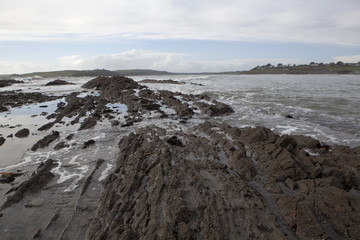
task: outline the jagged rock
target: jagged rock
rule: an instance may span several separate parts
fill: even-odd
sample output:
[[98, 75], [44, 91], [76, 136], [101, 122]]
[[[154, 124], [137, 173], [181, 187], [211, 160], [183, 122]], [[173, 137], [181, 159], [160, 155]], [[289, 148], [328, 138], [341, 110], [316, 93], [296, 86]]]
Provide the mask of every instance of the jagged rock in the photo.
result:
[[120, 151], [115, 170], [104, 182], [104, 191], [98, 206], [97, 215], [89, 230], [88, 239], [125, 239], [129, 237], [137, 239], [262, 239], [317, 239], [338, 238], [355, 239], [360, 238], [359, 224], [360, 200], [359, 196], [360, 180], [360, 156], [352, 149], [342, 146], [336, 146], [317, 155], [310, 155], [304, 150], [311, 149], [316, 152], [323, 148], [316, 140], [305, 138], [302, 143], [300, 137], [280, 136], [263, 127], [241, 129], [216, 122], [204, 122], [185, 132], [181, 131], [172, 132], [173, 137], [167, 137], [165, 129], [154, 127], [143, 128], [123, 138], [119, 144]]
[[0, 112], [5, 112], [10, 110], [6, 107], [1, 105], [0, 105]]
[[39, 148], [43, 148], [47, 146], [52, 142], [58, 138], [59, 138], [60, 134], [58, 131], [53, 131], [52, 133], [48, 135], [41, 139], [31, 147], [32, 152], [33, 151], [35, 151]]
[[1, 146], [5, 143], [6, 139], [4, 137], [0, 136], [0, 146]]
[[28, 137], [30, 133], [29, 129], [25, 128], [23, 129], [22, 129], [15, 133], [15, 137], [22, 138]]
[[59, 143], [53, 148], [56, 150], [60, 150], [60, 149], [69, 147], [70, 145], [66, 143], [63, 141]]
[[46, 124], [39, 128], [37, 129], [40, 131], [44, 131], [49, 129], [54, 126], [55, 122], [48, 122], [50, 123], [46, 123]]
[[56, 79], [56, 80], [49, 82], [46, 84], [44, 85], [46, 86], [61, 85], [73, 85], [73, 83], [68, 82], [64, 80]]
[[91, 145], [95, 144], [95, 140], [91, 139], [87, 141], [83, 144], [82, 150], [83, 149], [84, 149], [90, 146]]
[[48, 159], [47, 161], [40, 165], [35, 173], [26, 181], [19, 186], [14, 194], [8, 197], [8, 198], [3, 204], [0, 208], [0, 212], [1, 211], [9, 207], [23, 199], [26, 193], [35, 193], [41, 190], [47, 183], [51, 181], [55, 174], [51, 173], [51, 169], [57, 165], [52, 159]]

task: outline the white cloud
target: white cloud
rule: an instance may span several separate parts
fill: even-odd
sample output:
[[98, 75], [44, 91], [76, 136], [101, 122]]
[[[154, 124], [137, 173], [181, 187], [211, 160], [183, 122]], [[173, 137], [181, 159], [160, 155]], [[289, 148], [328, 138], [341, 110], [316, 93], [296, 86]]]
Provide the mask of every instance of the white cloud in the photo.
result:
[[26, 62], [12, 62], [0, 61], [1, 74], [18, 73], [25, 73], [39, 71], [70, 70], [99, 69], [119, 70], [128, 69], [145, 69], [164, 70], [172, 72], [209, 72], [228, 71], [247, 70], [257, 65], [261, 65], [269, 63], [276, 64], [280, 62], [284, 64], [293, 63], [298, 63], [301, 61], [294, 59], [233, 59], [221, 61], [214, 61], [192, 60], [192, 56], [183, 54], [175, 53], [157, 52], [146, 50], [141, 50], [133, 49], [122, 53], [84, 57], [77, 55], [66, 56], [58, 58], [56, 64], [34, 64]]
[[180, 1], [170, 0], [134, 0], [130, 1], [120, 0], [109, 0], [105, 1], [95, 0], [81, 0], [77, 1], [69, 0], [56, 1], [40, 0], [19, 0], [2, 2], [0, 10], [0, 40], [14, 40], [70, 37], [66, 34], [90, 37], [106, 35], [116, 35], [146, 38], [174, 38], [197, 39], [245, 40], [263, 40], [332, 43], [350, 45], [360, 45], [360, 1], [356, 0], [341, 1], [337, 0], [298, 1], [278, 0], [269, 1], [265, 0], [227, 0], [223, 1], [213, 0], [184, 0]]
[[360, 55], [353, 55], [349, 56], [338, 56], [333, 58], [337, 61], [341, 61], [347, 63], [356, 63], [360, 62]]

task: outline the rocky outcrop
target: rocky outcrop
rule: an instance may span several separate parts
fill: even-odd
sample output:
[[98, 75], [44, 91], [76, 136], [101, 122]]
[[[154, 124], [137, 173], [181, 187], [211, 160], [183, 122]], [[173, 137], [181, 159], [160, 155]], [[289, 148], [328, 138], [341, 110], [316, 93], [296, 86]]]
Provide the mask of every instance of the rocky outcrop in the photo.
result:
[[5, 143], [6, 139], [4, 137], [0, 136], [0, 146], [1, 146]]
[[54, 178], [54, 174], [52, 172], [51, 174], [51, 169], [57, 165], [52, 159], [48, 159], [48, 160], [39, 166], [37, 170], [27, 181], [23, 182], [20, 186], [15, 189], [14, 188], [15, 193], [8, 197], [7, 201], [0, 207], [0, 211], [12, 206], [13, 204], [17, 203], [22, 199], [23, 199], [26, 194], [29, 193], [33, 194], [39, 191], [49, 182]]
[[13, 107], [17, 107], [21, 106], [25, 104], [28, 104], [40, 102], [50, 101], [61, 98], [61, 96], [48, 96], [41, 93], [34, 93], [36, 92], [30, 93], [25, 93], [13, 91], [3, 91], [5, 92], [0, 92], [0, 104], [1, 102], [3, 107], [9, 106]]
[[13, 84], [21, 83], [25, 83], [22, 81], [20, 81], [12, 79], [8, 79], [6, 80], [0, 80], [0, 88], [3, 87], [9, 86]]
[[36, 151], [39, 148], [43, 148], [47, 146], [52, 142], [59, 138], [60, 134], [58, 131], [53, 131], [52, 133], [39, 140], [38, 142], [34, 144], [31, 148], [32, 151]]
[[46, 84], [44, 85], [47, 86], [62, 85], [73, 85], [73, 83], [68, 82], [64, 80], [56, 79], [56, 80], [49, 82]]
[[186, 84], [183, 82], [175, 81], [170, 79], [166, 80], [161, 80], [149, 79], [145, 79], [138, 82], [141, 83], [151, 83], [166, 84], [178, 84], [176, 85]]
[[23, 129], [22, 129], [15, 133], [15, 137], [22, 138], [28, 137], [30, 133], [29, 129], [25, 128]]
[[299, 137], [280, 136], [263, 127], [242, 129], [215, 122], [206, 122], [186, 131], [170, 131], [153, 126], [142, 129], [123, 138], [119, 143], [120, 151], [115, 171], [105, 181], [104, 188], [95, 219], [88, 232], [88, 239], [318, 239], [337, 238], [356, 239], [360, 237], [359, 225], [360, 199], [359, 195], [360, 157], [350, 148], [337, 146], [331, 147], [319, 145], [316, 140], [307, 139], [299, 144]]

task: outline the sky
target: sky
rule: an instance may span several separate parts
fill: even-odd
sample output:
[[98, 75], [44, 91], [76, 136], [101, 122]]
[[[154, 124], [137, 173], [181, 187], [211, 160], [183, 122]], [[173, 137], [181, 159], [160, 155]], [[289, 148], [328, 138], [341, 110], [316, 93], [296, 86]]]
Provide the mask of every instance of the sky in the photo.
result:
[[125, 69], [150, 69], [177, 72], [207, 72], [247, 70], [259, 65], [268, 64], [304, 64], [312, 62], [360, 62], [360, 0], [354, 0], [221, 0], [101, 0], [0, 0], [0, 74], [24, 73], [40, 71], [98, 69], [120, 70]]

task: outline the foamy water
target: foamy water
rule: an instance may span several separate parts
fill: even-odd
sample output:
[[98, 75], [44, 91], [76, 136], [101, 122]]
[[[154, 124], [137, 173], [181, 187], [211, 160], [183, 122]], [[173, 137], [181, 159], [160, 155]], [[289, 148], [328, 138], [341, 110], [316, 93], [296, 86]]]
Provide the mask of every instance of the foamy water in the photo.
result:
[[[360, 145], [360, 75], [201, 75], [178, 75], [176, 76], [142, 76], [132, 77], [137, 81], [148, 79], [166, 80], [171, 79], [186, 83], [181, 85], [167, 84], [144, 84], [155, 90], [169, 90], [177, 92], [197, 94], [204, 93], [233, 107], [235, 113], [225, 117], [216, 118], [237, 127], [254, 126], [265, 126], [280, 134], [301, 134], [311, 136], [327, 144], [342, 144], [354, 147]], [[60, 99], [44, 103], [27, 105], [20, 108], [13, 108], [8, 112], [0, 113], [0, 133], [5, 137], [10, 134], [14, 134], [22, 128], [29, 128], [31, 133], [29, 137], [24, 139], [8, 138], [4, 145], [0, 147], [0, 171], [14, 171], [38, 164], [50, 158], [56, 160], [59, 165], [52, 170], [57, 177], [57, 182], [67, 192], [78, 188], [80, 180], [84, 178], [98, 159], [104, 159], [106, 164], [98, 181], [103, 181], [113, 168], [119, 150], [118, 143], [122, 137], [140, 128], [151, 124], [171, 130], [184, 128], [177, 120], [165, 119], [158, 119], [158, 114], [154, 113], [144, 116], [144, 120], [129, 127], [112, 126], [106, 118], [92, 129], [77, 132], [80, 124], [67, 126], [58, 124], [48, 131], [40, 132], [35, 129], [50, 121], [40, 114], [45, 111], [51, 114], [56, 108], [57, 103], [65, 99]], [[93, 78], [59, 78], [76, 84], [63, 86], [43, 86], [56, 78], [46, 79], [26, 80], [26, 83], [0, 88], [0, 91], [15, 90], [21, 89], [25, 92], [41, 92], [53, 95], [61, 95], [76, 91], [83, 92], [81, 85]], [[28, 150], [35, 142], [52, 131], [57, 129], [60, 133], [60, 138], [46, 148], [33, 152]], [[121, 123], [127, 114], [127, 107], [123, 104], [111, 104], [107, 106], [116, 111], [116, 117]], [[52, 148], [71, 133], [75, 133], [73, 139], [69, 142], [69, 146], [58, 151]], [[204, 120], [200, 114], [195, 114], [193, 119], [188, 121], [188, 126], [200, 123]], [[82, 149], [83, 143], [91, 139], [95, 140], [95, 144], [90, 146], [86, 149]], [[170, 115], [174, 113], [173, 109], [161, 105], [161, 109]], [[97, 95], [97, 92], [88, 91], [80, 94], [82, 97], [88, 94]], [[41, 108], [40, 105], [47, 105], [47, 108]], [[65, 123], [71, 120], [64, 118]]]

